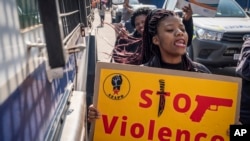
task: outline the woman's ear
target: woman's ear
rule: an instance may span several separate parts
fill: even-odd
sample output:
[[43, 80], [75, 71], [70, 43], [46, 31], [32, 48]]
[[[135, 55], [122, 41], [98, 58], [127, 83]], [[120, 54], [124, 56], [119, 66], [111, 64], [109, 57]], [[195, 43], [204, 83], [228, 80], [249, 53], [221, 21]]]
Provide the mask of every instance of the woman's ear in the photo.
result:
[[159, 39], [157, 35], [155, 35], [154, 37], [153, 35], [152, 41], [154, 45], [158, 45], [159, 47]]

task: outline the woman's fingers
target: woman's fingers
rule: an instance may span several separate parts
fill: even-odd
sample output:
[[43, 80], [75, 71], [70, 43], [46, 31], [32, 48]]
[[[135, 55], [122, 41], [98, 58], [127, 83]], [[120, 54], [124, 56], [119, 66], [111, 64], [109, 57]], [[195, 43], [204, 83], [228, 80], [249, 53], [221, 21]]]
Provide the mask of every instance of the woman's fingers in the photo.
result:
[[129, 34], [125, 27], [120, 23], [114, 23], [112, 24], [114, 29], [115, 29], [116, 35], [118, 37], [126, 38], [130, 35]]
[[187, 6], [185, 6], [181, 9], [186, 13], [192, 13], [192, 10], [190, 4]]
[[88, 109], [88, 121], [92, 122], [93, 121], [100, 118], [100, 115], [97, 109], [92, 105], [90, 105]]
[[122, 36], [127, 36], [128, 35], [127, 31], [123, 28], [121, 30], [120, 28], [119, 35]]
[[121, 23], [113, 23], [114, 27], [115, 25], [115, 28], [119, 29], [124, 27], [123, 26]]
[[183, 20], [189, 20], [192, 16], [193, 12], [192, 11], [190, 3], [188, 6], [184, 6], [182, 9], [184, 13], [185, 13], [183, 18], [185, 19]]

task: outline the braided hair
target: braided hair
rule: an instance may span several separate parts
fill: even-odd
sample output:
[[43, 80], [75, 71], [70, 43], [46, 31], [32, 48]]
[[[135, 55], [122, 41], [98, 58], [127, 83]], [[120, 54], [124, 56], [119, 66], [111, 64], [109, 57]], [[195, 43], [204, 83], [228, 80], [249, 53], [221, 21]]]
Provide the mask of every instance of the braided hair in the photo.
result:
[[161, 20], [166, 17], [170, 17], [177, 16], [173, 11], [171, 11], [164, 9], [156, 9], [152, 11], [148, 14], [148, 15], [145, 21], [143, 37], [143, 44], [142, 42], [143, 48], [143, 62], [141, 63], [146, 63], [154, 56], [159, 56], [160, 54], [160, 50], [158, 46], [153, 44], [152, 40], [153, 36], [157, 34], [157, 28]]

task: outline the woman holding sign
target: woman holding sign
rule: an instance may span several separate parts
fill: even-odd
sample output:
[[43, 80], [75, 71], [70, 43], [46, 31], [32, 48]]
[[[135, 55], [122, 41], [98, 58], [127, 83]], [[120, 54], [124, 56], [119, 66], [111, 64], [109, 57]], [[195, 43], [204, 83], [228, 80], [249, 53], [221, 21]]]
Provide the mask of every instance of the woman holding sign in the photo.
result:
[[[188, 36], [184, 25], [181, 20], [173, 11], [169, 11], [164, 9], [157, 9], [150, 12], [146, 19], [144, 27], [143, 40], [143, 53], [144, 61], [146, 61], [145, 66], [162, 68], [179, 70], [209, 73], [211, 72], [203, 65], [192, 61], [186, 54], [186, 49], [188, 41]], [[88, 109], [88, 121], [92, 121], [100, 117], [98, 110], [91, 104]]]

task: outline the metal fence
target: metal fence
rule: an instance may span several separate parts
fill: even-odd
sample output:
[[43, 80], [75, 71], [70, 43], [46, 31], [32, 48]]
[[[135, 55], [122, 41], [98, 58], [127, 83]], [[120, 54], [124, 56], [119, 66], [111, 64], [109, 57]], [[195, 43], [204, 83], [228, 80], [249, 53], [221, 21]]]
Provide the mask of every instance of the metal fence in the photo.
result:
[[17, 7], [19, 18], [20, 24], [20, 28], [22, 29], [36, 25], [41, 23], [38, 7], [38, 3], [37, 0], [17, 0]]
[[60, 11], [60, 15], [59, 15], [61, 19], [63, 28], [64, 37], [68, 35], [81, 21], [80, 20], [79, 1], [79, 0], [60, 0], [59, 3]]
[[90, 0], [59, 0], [60, 15], [59, 15], [62, 21], [64, 36], [64, 37], [68, 35], [79, 23], [83, 23], [86, 26], [90, 25], [88, 21], [91, 19], [92, 14], [91, 13]]

